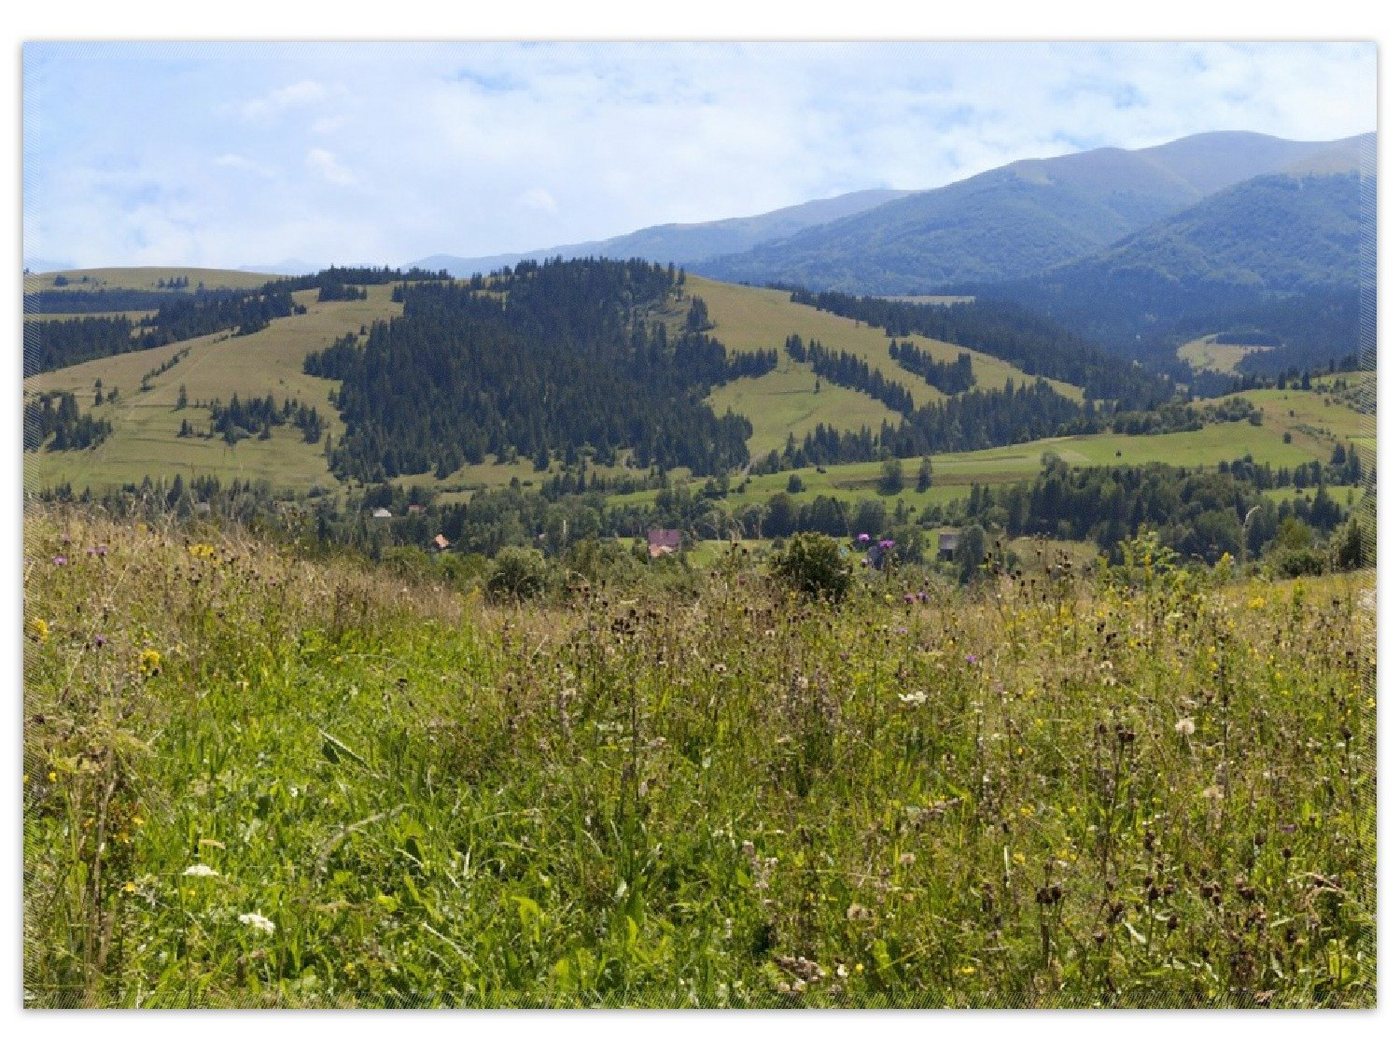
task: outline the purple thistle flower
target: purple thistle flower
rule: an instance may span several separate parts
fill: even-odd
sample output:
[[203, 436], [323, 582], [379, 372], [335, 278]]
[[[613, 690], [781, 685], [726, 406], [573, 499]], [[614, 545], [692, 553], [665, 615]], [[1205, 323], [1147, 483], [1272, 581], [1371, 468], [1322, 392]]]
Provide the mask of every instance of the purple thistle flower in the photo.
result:
[[868, 533], [861, 533], [856, 537], [856, 541], [861, 544], [868, 544], [871, 538]]
[[57, 555], [52, 558], [52, 563], [57, 566], [63, 566], [67, 564], [67, 558], [62, 555]]
[[969, 654], [965, 658], [967, 663], [970, 665], [974, 665], [978, 662], [978, 658], [975, 655]]
[[916, 600], [916, 596], [912, 593], [906, 593], [904, 596], [904, 600], [906, 604], [913, 604]]
[[924, 591], [919, 591], [915, 597], [921, 603], [927, 603], [928, 599], [928, 594]]
[[95, 648], [101, 648], [106, 644], [107, 640], [105, 635], [99, 633], [94, 637], [93, 642]]
[[879, 543], [880, 550], [890, 550], [895, 546], [895, 542], [891, 539], [882, 539]]

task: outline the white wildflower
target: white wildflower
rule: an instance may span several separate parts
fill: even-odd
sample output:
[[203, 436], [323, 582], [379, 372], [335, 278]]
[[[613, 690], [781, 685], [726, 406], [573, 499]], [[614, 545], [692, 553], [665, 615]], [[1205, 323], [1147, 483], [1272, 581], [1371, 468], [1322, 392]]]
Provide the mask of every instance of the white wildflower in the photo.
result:
[[1183, 736], [1189, 736], [1194, 734], [1196, 727], [1194, 721], [1189, 717], [1183, 717], [1176, 723], [1175, 728], [1177, 733]]
[[210, 877], [219, 877], [219, 873], [215, 870], [207, 865], [200, 863], [188, 867], [184, 870], [183, 875], [191, 877], [197, 877], [201, 878]]
[[900, 696], [898, 701], [905, 706], [917, 708], [923, 706], [927, 701], [927, 694], [923, 691], [915, 691]]
[[274, 933], [276, 928], [273, 922], [259, 913], [246, 913], [238, 915], [238, 921], [245, 925], [251, 926], [264, 933], [270, 934]]

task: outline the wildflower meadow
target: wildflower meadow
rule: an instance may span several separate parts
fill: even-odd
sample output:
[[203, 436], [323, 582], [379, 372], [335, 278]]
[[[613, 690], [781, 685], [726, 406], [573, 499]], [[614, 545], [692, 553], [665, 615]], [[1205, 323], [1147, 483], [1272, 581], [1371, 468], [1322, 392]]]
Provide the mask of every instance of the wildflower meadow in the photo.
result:
[[1071, 571], [1036, 564], [960, 587], [950, 580], [859, 567], [807, 592], [739, 549], [658, 589], [585, 580], [526, 601], [273, 545], [240, 533], [127, 523], [62, 508], [30, 510], [25, 525], [24, 998], [33, 1007], [681, 1007], [1369, 1007], [1376, 1002], [1375, 573], [1275, 582], [1223, 565], [1187, 571], [1149, 537], [1128, 543], [1124, 565]]

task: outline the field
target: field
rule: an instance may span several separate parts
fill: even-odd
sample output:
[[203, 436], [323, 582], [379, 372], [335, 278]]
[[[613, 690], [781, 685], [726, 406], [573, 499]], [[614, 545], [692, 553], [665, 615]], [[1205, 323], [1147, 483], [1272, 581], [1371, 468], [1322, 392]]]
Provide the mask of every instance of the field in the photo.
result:
[[[732, 508], [765, 501], [786, 489], [791, 472], [801, 477], [805, 489], [796, 499], [830, 496], [849, 501], [881, 499], [892, 509], [898, 501], [915, 510], [967, 497], [973, 484], [999, 485], [1031, 480], [1041, 472], [1045, 455], [1053, 454], [1071, 466], [1138, 466], [1156, 462], [1185, 467], [1210, 467], [1248, 455], [1277, 469], [1329, 458], [1335, 442], [1355, 442], [1364, 460], [1368, 446], [1373, 457], [1374, 421], [1319, 391], [1249, 391], [1245, 396], [1264, 410], [1263, 426], [1255, 427], [1244, 421], [1211, 425], [1201, 430], [1155, 435], [1082, 435], [1059, 437], [971, 452], [932, 455], [933, 485], [921, 494], [915, 488], [921, 457], [900, 460], [907, 486], [897, 495], [882, 496], [876, 491], [882, 468], [878, 463], [845, 464], [766, 475], [751, 475], [743, 492], [732, 490], [726, 500]], [[655, 493], [641, 492], [611, 498], [618, 502], [650, 502]], [[1282, 441], [1285, 431], [1291, 434], [1291, 442]]]
[[[276, 275], [237, 270], [178, 267], [128, 267], [83, 269], [24, 275], [24, 291], [31, 292], [62, 287], [69, 291], [76, 291], [117, 288], [155, 291], [164, 289], [162, 283], [182, 278], [189, 281], [188, 290], [193, 291], [202, 283], [206, 289], [255, 289], [274, 279]], [[54, 280], [63, 277], [67, 283], [59, 286]]]
[[[37, 490], [66, 481], [79, 490], [183, 474], [264, 480], [279, 488], [336, 487], [319, 444], [309, 446], [292, 428], [279, 428], [268, 441], [245, 440], [232, 447], [220, 441], [176, 437], [182, 418], [199, 428], [207, 425], [208, 411], [193, 402], [268, 394], [324, 406], [334, 383], [302, 374], [304, 355], [376, 319], [394, 316], [402, 309], [390, 301], [391, 285], [370, 286], [367, 301], [317, 303], [315, 291], [296, 293], [307, 314], [279, 319], [255, 335], [233, 339], [220, 335], [82, 364], [26, 380], [25, 391], [72, 390], [87, 411], [96, 380], [121, 391], [120, 401], [92, 411], [114, 423], [114, 434], [95, 450], [25, 455], [26, 486]], [[966, 496], [971, 485], [1013, 482], [1034, 477], [1046, 452], [1053, 452], [1071, 465], [1130, 465], [1159, 461], [1182, 466], [1210, 466], [1248, 454], [1277, 468], [1327, 458], [1337, 441], [1355, 443], [1364, 456], [1374, 456], [1374, 416], [1357, 410], [1346, 398], [1361, 394], [1359, 374], [1351, 379], [1352, 391], [1332, 394], [1321, 380], [1313, 391], [1254, 390], [1245, 395], [1265, 413], [1261, 428], [1233, 422], [1187, 433], [1139, 437], [1107, 435], [1050, 439], [990, 450], [934, 456], [934, 486], [925, 493], [913, 492], [918, 459], [903, 462], [909, 485], [899, 497], [915, 509]], [[728, 285], [688, 275], [686, 289], [706, 300], [716, 337], [734, 350], [780, 347], [792, 332], [859, 355], [908, 387], [921, 402], [941, 400], [943, 395], [889, 361], [882, 330], [792, 302], [780, 291]], [[748, 449], [754, 458], [784, 447], [790, 434], [799, 439], [820, 423], [840, 429], [877, 428], [898, 418], [872, 397], [818, 379], [810, 367], [783, 356], [772, 374], [723, 384], [710, 394], [712, 407], [745, 415], [755, 427]], [[464, 500], [478, 486], [541, 483], [550, 475], [523, 462], [466, 466], [443, 481], [425, 473], [400, 480], [441, 490], [446, 501]], [[874, 498], [878, 464], [856, 464], [800, 471], [808, 495]], [[181, 274], [210, 283], [259, 276], [218, 271], [91, 271], [91, 279], [147, 288]], [[1031, 378], [1002, 361], [972, 353], [979, 387]], [[752, 479], [744, 492], [730, 495], [731, 506], [767, 499], [787, 484], [787, 475]], [[150, 381], [150, 391], [140, 391], [142, 376], [187, 347], [190, 356]], [[953, 360], [961, 348], [917, 337], [916, 342], [944, 360]], [[181, 384], [193, 404], [181, 412], [174, 408]], [[327, 407], [332, 441], [340, 437], [340, 422]], [[623, 502], [648, 502], [651, 492], [613, 498]], [[1061, 390], [1078, 397], [1078, 389], [1057, 383]], [[625, 475], [625, 466], [598, 472]]]
[[[73, 391], [86, 411], [113, 421], [114, 434], [94, 450], [25, 455], [26, 485], [37, 489], [66, 480], [77, 489], [140, 481], [142, 477], [214, 475], [225, 479], [264, 480], [303, 491], [312, 485], [336, 486], [327, 468], [321, 443], [309, 446], [292, 428], [277, 428], [269, 441], [245, 440], [231, 447], [218, 439], [177, 438], [182, 417], [207, 430], [209, 412], [194, 402], [272, 394], [279, 402], [290, 397], [315, 406], [332, 421], [328, 431], [336, 441], [340, 434], [339, 419], [326, 401], [334, 383], [304, 374], [301, 368], [306, 354], [361, 326], [402, 312], [400, 306], [390, 301], [391, 286], [370, 286], [367, 301], [318, 303], [315, 291], [297, 292], [293, 298], [307, 307], [307, 313], [279, 319], [263, 331], [237, 338], [220, 334], [88, 362], [26, 379], [25, 391]], [[149, 391], [141, 391], [141, 377], [187, 348], [190, 354], [174, 366], [151, 379]], [[119, 389], [119, 401], [90, 410], [95, 382], [101, 380], [104, 390]], [[179, 387], [185, 386], [191, 406], [182, 411], [176, 408]]]
[[[814, 339], [830, 349], [850, 352], [910, 391], [917, 405], [941, 402], [946, 396], [920, 378], [900, 368], [888, 355], [889, 340], [882, 329], [790, 301], [788, 292], [722, 283], [687, 275], [686, 291], [705, 300], [714, 329], [711, 334], [733, 351], [781, 347], [794, 332], [806, 340]], [[1008, 378], [1017, 384], [1034, 382], [1034, 378], [996, 357], [921, 336], [911, 336], [909, 340], [941, 361], [954, 362], [960, 352], [971, 354], [977, 388], [1001, 390]], [[1049, 384], [1064, 395], [1081, 399], [1081, 389], [1053, 379]], [[754, 382], [740, 379], [739, 384]]]
[[1217, 343], [1215, 335], [1208, 335], [1192, 341], [1178, 348], [1177, 357], [1199, 371], [1209, 370], [1227, 374], [1233, 374], [1240, 361], [1250, 353], [1268, 348], [1259, 346]]
[[489, 1006], [858, 1006], [1373, 1007], [1376, 1002], [1375, 574], [1280, 583], [1174, 570], [1160, 549], [1140, 545], [1123, 574], [1032, 574], [959, 591], [935, 579], [866, 576], [841, 607], [804, 603], [771, 586], [753, 555], [721, 555], [708, 572], [625, 593], [604, 585], [538, 604], [489, 604], [469, 584], [455, 591], [338, 561], [307, 561], [235, 534], [191, 533], [34, 509], [25, 517], [24, 994], [27, 1006], [262, 1007]]

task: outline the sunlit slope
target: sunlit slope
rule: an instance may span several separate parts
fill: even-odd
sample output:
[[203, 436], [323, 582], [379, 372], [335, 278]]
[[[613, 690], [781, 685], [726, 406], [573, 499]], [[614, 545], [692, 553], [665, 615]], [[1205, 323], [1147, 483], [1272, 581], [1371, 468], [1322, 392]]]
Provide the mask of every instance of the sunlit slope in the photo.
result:
[[[367, 301], [317, 303], [317, 291], [296, 292], [297, 301], [308, 308], [305, 314], [276, 319], [262, 332], [235, 338], [223, 333], [88, 362], [29, 378], [24, 392], [72, 391], [83, 411], [113, 422], [113, 434], [94, 450], [25, 454], [26, 487], [39, 489], [65, 481], [77, 488], [103, 486], [161, 476], [212, 474], [225, 479], [262, 480], [303, 490], [314, 484], [334, 484], [323, 455], [324, 441], [309, 445], [293, 427], [274, 428], [271, 440], [246, 439], [232, 446], [218, 439], [176, 437], [183, 418], [199, 431], [209, 428], [208, 400], [271, 395], [279, 402], [290, 398], [315, 407], [327, 420], [332, 441], [340, 440], [339, 418], [327, 401], [333, 382], [303, 374], [304, 356], [375, 320], [399, 315], [402, 306], [391, 301], [391, 285], [369, 286]], [[93, 408], [95, 385], [99, 379], [105, 391], [120, 390], [118, 402]], [[149, 390], [141, 390], [142, 377], [188, 348], [188, 356], [148, 380]], [[189, 405], [176, 409], [180, 387], [184, 385]]]
[[[889, 339], [880, 328], [791, 301], [785, 291], [722, 283], [688, 274], [686, 291], [703, 299], [715, 328], [710, 333], [732, 351], [781, 347], [792, 334], [856, 356], [908, 390], [918, 406], [944, 401], [945, 395], [889, 358]], [[782, 445], [790, 431], [799, 440], [820, 422], [844, 431], [897, 419], [896, 415], [868, 396], [822, 381], [819, 393], [811, 369], [782, 355], [778, 372], [756, 379], [746, 378], [724, 385], [710, 397], [718, 411], [728, 408], [750, 417], [756, 431], [749, 448], [757, 456]], [[1009, 378], [1015, 385], [1034, 382], [1034, 377], [996, 357], [925, 337], [912, 336], [908, 339], [940, 361], [953, 363], [961, 352], [971, 354], [977, 389], [1001, 389]], [[1075, 399], [1083, 396], [1080, 388], [1058, 381], [1049, 381], [1056, 390]]]
[[[270, 274], [239, 270], [180, 267], [132, 267], [77, 269], [24, 275], [24, 291], [28, 293], [57, 288], [68, 291], [91, 291], [101, 289], [163, 290], [173, 280], [181, 279], [189, 281], [186, 290], [193, 291], [202, 284], [206, 290], [227, 289], [255, 289], [276, 278]], [[66, 284], [55, 283], [61, 278]]]
[[[931, 456], [932, 485], [922, 493], [914, 487], [922, 459], [915, 457], [900, 460], [907, 485], [898, 495], [881, 496], [876, 489], [883, 469], [879, 463], [851, 463], [750, 477], [742, 493], [731, 489], [727, 500], [732, 508], [763, 501], [787, 489], [791, 472], [804, 482], [799, 502], [826, 495], [845, 500], [881, 499], [892, 509], [899, 501], [916, 510], [930, 504], [941, 505], [954, 498], [966, 498], [973, 484], [995, 486], [1033, 480], [1041, 471], [1047, 454], [1055, 455], [1071, 467], [1132, 466], [1160, 463], [1187, 468], [1211, 467], [1248, 456], [1275, 469], [1292, 468], [1315, 461], [1327, 462], [1336, 444], [1355, 445], [1364, 465], [1374, 465], [1375, 418], [1356, 410], [1328, 390], [1259, 390], [1241, 394], [1261, 409], [1264, 417], [1259, 427], [1244, 421], [1212, 424], [1200, 430], [1151, 435], [1094, 434], [1047, 438], [1021, 444]], [[615, 498], [619, 502], [650, 502], [655, 493], [646, 491]]]

